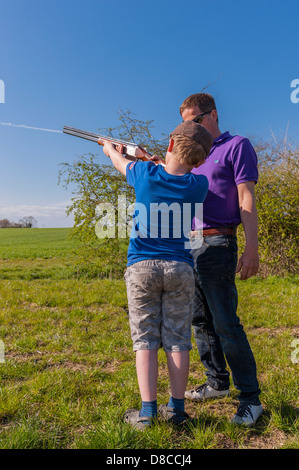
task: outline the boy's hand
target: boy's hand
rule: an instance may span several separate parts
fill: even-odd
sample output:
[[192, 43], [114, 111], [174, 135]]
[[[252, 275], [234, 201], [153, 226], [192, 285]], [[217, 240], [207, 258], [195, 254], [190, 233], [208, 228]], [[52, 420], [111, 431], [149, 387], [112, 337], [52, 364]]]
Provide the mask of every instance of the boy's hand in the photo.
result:
[[109, 158], [111, 155], [111, 151], [116, 150], [121, 154], [123, 153], [123, 145], [121, 144], [115, 147], [111, 142], [104, 139], [99, 139], [98, 142], [99, 145], [103, 145], [103, 151]]
[[103, 152], [104, 152], [106, 156], [110, 157], [110, 153], [114, 148], [114, 147], [111, 142], [108, 141], [103, 139], [99, 139], [98, 142], [98, 144], [103, 146]]
[[142, 159], [142, 157], [144, 157], [149, 161], [151, 161], [155, 163], [156, 164], [165, 163], [165, 161], [156, 155], [150, 155], [146, 150], [146, 149], [137, 148], [135, 156], [138, 158]]
[[163, 159], [156, 155], [152, 155], [154, 156], [149, 156], [149, 160], [155, 163], [156, 164], [158, 164], [165, 163], [164, 159]]

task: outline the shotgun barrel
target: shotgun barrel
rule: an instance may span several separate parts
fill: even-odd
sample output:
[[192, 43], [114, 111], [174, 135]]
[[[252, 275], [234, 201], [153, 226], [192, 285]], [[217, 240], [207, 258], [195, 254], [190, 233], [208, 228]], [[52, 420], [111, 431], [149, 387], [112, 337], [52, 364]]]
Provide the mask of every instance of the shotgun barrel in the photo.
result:
[[63, 128], [63, 132], [67, 134], [71, 135], [88, 140], [92, 141], [97, 142], [100, 137], [99, 135], [82, 130], [67, 126], [64, 126]]
[[[109, 141], [115, 145], [123, 145], [123, 154], [128, 156], [133, 157], [144, 160], [148, 160], [151, 155], [147, 151], [143, 149], [137, 144], [112, 137], [105, 136], [67, 126], [63, 126], [63, 132], [70, 135], [95, 142], [98, 142], [99, 139], [104, 139]], [[141, 151], [143, 155], [141, 157]], [[139, 151], [137, 154], [137, 149]]]

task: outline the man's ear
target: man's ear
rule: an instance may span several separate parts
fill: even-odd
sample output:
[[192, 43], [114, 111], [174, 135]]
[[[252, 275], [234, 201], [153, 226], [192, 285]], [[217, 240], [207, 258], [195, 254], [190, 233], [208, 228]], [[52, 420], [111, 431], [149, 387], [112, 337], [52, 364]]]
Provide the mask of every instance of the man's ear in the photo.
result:
[[171, 153], [174, 145], [174, 141], [171, 137], [169, 141], [169, 146], [167, 151], [170, 153]]
[[217, 121], [218, 117], [218, 114], [216, 109], [214, 109], [210, 112], [210, 116], [211, 116], [213, 120]]

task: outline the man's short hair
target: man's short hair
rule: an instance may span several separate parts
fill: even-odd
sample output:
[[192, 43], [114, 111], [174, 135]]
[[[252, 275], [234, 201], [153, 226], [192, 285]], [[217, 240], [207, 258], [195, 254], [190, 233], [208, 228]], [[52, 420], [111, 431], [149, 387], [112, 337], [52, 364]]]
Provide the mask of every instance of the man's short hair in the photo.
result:
[[172, 138], [174, 142], [172, 153], [173, 159], [181, 163], [186, 163], [189, 165], [195, 165], [201, 162], [203, 163], [205, 161], [207, 154], [203, 147], [199, 143], [192, 139], [183, 135], [174, 135], [170, 138]]
[[207, 93], [197, 93], [191, 95], [185, 99], [180, 107], [180, 114], [182, 115], [183, 111], [186, 109], [191, 108], [197, 106], [200, 110], [201, 112], [205, 112], [212, 111], [213, 109], [217, 110], [216, 105], [213, 96]]

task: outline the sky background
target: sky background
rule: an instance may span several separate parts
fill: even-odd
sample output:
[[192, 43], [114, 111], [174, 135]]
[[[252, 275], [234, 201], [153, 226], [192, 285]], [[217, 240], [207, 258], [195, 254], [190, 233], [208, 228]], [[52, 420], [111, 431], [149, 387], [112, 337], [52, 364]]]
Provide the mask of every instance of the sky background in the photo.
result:
[[[249, 1], [231, 0], [222, 1], [180, 0], [0, 0], [0, 79], [5, 83], [5, 102], [0, 104], [0, 122], [60, 130], [66, 125], [94, 132], [101, 128], [118, 126], [118, 110], [130, 110], [143, 120], [152, 119], [155, 125], [154, 134], [169, 133], [180, 121], [179, 106], [188, 95], [201, 91], [206, 85], [217, 80], [206, 90], [215, 97], [222, 131], [271, 140], [273, 134], [278, 137], [287, 133], [294, 141], [299, 139], [299, 104], [291, 102], [291, 81], [299, 78], [298, 46], [299, 42], [299, 1], [253, 0]], [[78, 155], [97, 152], [99, 162], [108, 163], [107, 158], [97, 144], [66, 135], [0, 125], [0, 217], [16, 222], [24, 216], [32, 216], [37, 219], [39, 227], [72, 227], [72, 217], [66, 217], [65, 210], [72, 196], [72, 192], [58, 185], [59, 162], [73, 162]]]

